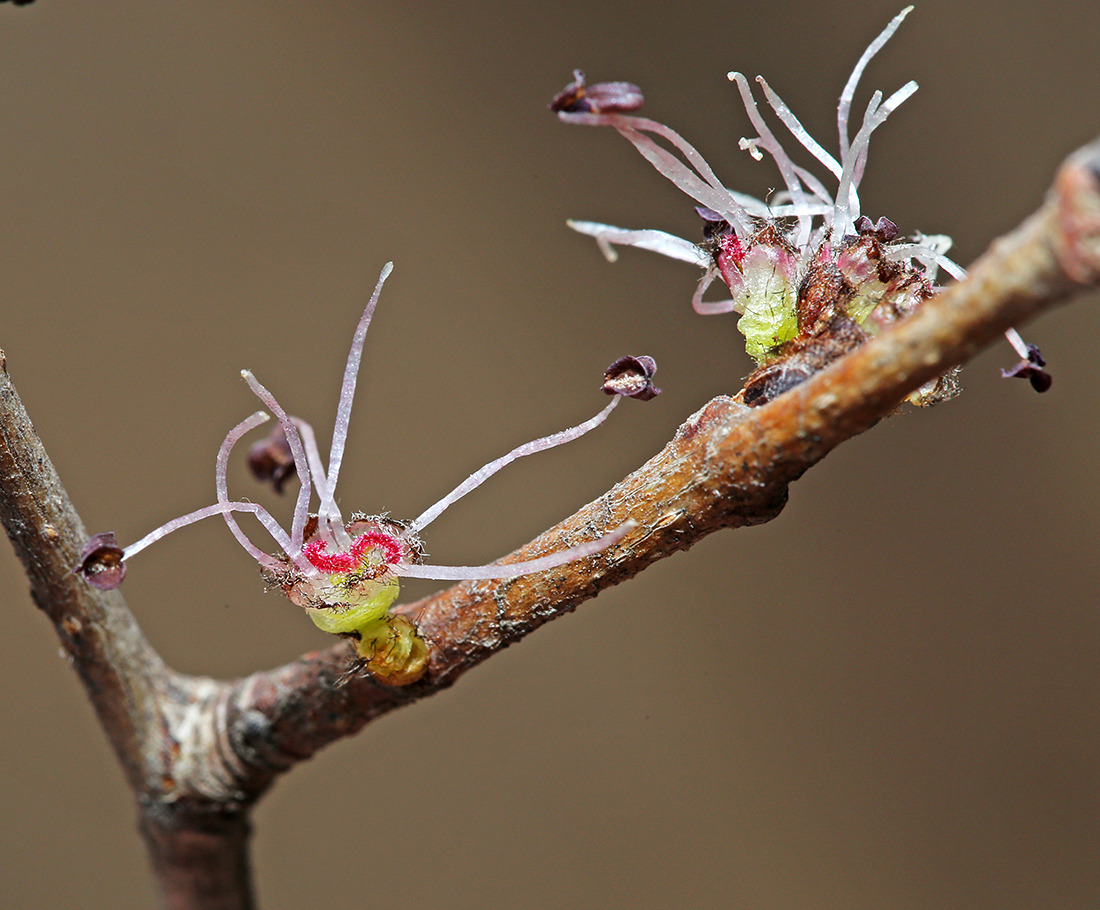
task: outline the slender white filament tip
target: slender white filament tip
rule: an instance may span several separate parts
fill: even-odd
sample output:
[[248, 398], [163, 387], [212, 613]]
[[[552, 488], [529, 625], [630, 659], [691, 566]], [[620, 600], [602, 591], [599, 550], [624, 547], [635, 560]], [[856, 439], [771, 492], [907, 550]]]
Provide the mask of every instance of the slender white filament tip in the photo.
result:
[[295, 559], [301, 551], [312, 488], [310, 468], [298, 430], [283, 408], [269, 391], [259, 383], [250, 371], [242, 369], [241, 374], [255, 395], [274, 413], [280, 424], [287, 439], [300, 481], [300, 487], [295, 507], [290, 538], [291, 547], [283, 549], [290, 558]]
[[621, 396], [615, 395], [612, 400], [599, 414], [585, 422], [569, 429], [524, 444], [484, 466], [472, 474], [452, 491], [424, 512], [410, 524], [409, 529], [412, 533], [417, 533], [437, 518], [443, 511], [460, 498], [479, 486], [486, 480], [505, 466], [518, 458], [548, 449], [576, 439], [598, 426], [605, 420], [618, 403]]
[[345, 448], [354, 394], [366, 335], [383, 285], [393, 269], [393, 262], [387, 262], [381, 271], [378, 281], [355, 331], [343, 379], [331, 446], [327, 480], [326, 499], [320, 506], [323, 514], [338, 514], [335, 508], [334, 495]]
[[840, 158], [842, 162], [847, 158], [850, 149], [849, 140], [849, 117], [852, 101], [859, 81], [870, 60], [880, 51], [914, 7], [909, 5], [895, 17], [868, 47], [858, 61], [841, 94], [838, 106], [838, 126]]

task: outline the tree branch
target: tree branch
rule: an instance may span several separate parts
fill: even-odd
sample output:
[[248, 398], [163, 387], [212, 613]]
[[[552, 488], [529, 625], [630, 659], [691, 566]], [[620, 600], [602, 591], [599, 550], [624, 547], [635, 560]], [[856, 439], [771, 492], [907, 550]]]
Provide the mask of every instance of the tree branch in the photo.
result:
[[249, 908], [252, 904], [247, 858], [248, 810], [278, 774], [382, 714], [447, 687], [467, 670], [592, 596], [721, 528], [757, 524], [775, 518], [786, 502], [789, 485], [836, 446], [892, 413], [909, 392], [969, 357], [1004, 331], [1100, 281], [1100, 141], [1067, 160], [1044, 207], [977, 261], [970, 276], [923, 305], [917, 313], [763, 407], [748, 408], [738, 398], [717, 397], [685, 422], [665, 449], [598, 499], [503, 561], [532, 559], [633, 520], [639, 527], [611, 550], [552, 571], [506, 581], [464, 583], [402, 608], [432, 643], [430, 666], [424, 680], [403, 688], [389, 688], [354, 672], [354, 651], [346, 642], [276, 669], [229, 683], [174, 673], [154, 653], [118, 593], [97, 591], [72, 574], [86, 533], [15, 392], [0, 351], [0, 516], [31, 581], [33, 599], [52, 621], [127, 775], [140, 807], [143, 831], [166, 906], [177, 908]]
[[5, 354], [0, 350], [0, 518], [31, 583], [31, 596], [53, 623], [69, 661], [80, 676], [129, 781], [135, 791], [143, 786], [149, 770], [141, 757], [160, 736], [159, 706], [166, 680], [166, 669], [143, 635], [119, 593], [94, 590], [71, 572], [87, 534], [27, 415], [8, 374]]
[[242, 795], [225, 783], [224, 768], [232, 765], [216, 747], [219, 695], [228, 690], [226, 684], [178, 674], [168, 668], [148, 642], [119, 592], [93, 589], [72, 571], [88, 536], [11, 382], [4, 353], [0, 350], [0, 518], [30, 580], [32, 598], [52, 622], [68, 658], [80, 678], [138, 802], [143, 833], [166, 906], [177, 908], [199, 907], [232, 910], [252, 906], [247, 855], [247, 821], [241, 816]]
[[[533, 559], [633, 519], [640, 528], [609, 551], [550, 572], [498, 582], [465, 582], [397, 610], [414, 619], [433, 647], [426, 678], [398, 691], [359, 675], [339, 685], [354, 657], [351, 647], [343, 644], [234, 684], [230, 736], [240, 755], [252, 755], [258, 769], [283, 769], [333, 741], [353, 733], [375, 717], [451, 685], [465, 671], [596, 594], [719, 529], [764, 523], [778, 515], [787, 499], [789, 485], [836, 446], [892, 414], [910, 392], [969, 358], [1004, 332], [1100, 282], [1100, 139], [1068, 158], [1043, 206], [1014, 232], [994, 242], [965, 279], [939, 293], [912, 316], [767, 405], [748, 409], [737, 398], [717, 397], [687, 420], [664, 450], [595, 501], [501, 561]], [[263, 728], [262, 747], [257, 747], [256, 724]]]

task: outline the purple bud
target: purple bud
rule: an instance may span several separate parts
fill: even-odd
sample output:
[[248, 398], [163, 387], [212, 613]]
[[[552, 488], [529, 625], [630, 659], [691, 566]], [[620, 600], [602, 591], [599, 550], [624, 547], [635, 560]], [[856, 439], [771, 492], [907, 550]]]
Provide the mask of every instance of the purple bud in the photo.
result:
[[126, 566], [123, 560], [124, 551], [118, 545], [113, 531], [95, 535], [89, 539], [82, 550], [80, 562], [73, 573], [82, 576], [87, 583], [100, 590], [112, 590], [118, 588], [126, 574]]
[[616, 82], [598, 83], [590, 86], [586, 85], [584, 73], [579, 70], [574, 70], [574, 80], [553, 98], [549, 106], [552, 111], [574, 113], [620, 113], [638, 110], [645, 101], [639, 86], [626, 82]]
[[1041, 368], [1045, 366], [1046, 362], [1037, 346], [1028, 343], [1027, 348], [1027, 358], [1022, 360], [1009, 370], [1001, 370], [1002, 378], [1023, 378], [1029, 380], [1034, 390], [1039, 393], [1044, 393], [1051, 387], [1053, 380], [1051, 375]]
[[655, 360], [651, 357], [643, 355], [638, 357], [628, 356], [621, 357], [609, 366], [605, 372], [602, 390], [609, 395], [621, 395], [645, 401], [652, 399], [663, 391], [653, 385], [652, 378], [657, 368]]
[[276, 426], [270, 435], [265, 439], [253, 444], [249, 449], [248, 460], [250, 471], [257, 480], [271, 483], [277, 493], [282, 494], [285, 483], [295, 472], [295, 464], [288, 440], [281, 426]]

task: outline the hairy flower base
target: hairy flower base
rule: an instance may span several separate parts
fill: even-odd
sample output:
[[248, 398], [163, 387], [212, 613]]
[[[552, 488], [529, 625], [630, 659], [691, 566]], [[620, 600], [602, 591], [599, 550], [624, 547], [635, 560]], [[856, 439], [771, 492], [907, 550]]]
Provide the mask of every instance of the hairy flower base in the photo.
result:
[[389, 607], [397, 597], [399, 586], [396, 576], [391, 576], [391, 582], [377, 586], [374, 596], [360, 606], [342, 610], [333, 606], [306, 607], [306, 613], [317, 627], [325, 632], [354, 640], [359, 655], [370, 673], [381, 681], [393, 685], [406, 685], [419, 679], [426, 670], [429, 653], [428, 643], [420, 636], [415, 625], [404, 616], [388, 613]]
[[[824, 237], [808, 266], [800, 267], [786, 238], [772, 223], [762, 225], [744, 245], [732, 231], [711, 229], [706, 246], [728, 286], [745, 289], [740, 302], [745, 312], [737, 325], [746, 338], [748, 352], [761, 364], [746, 380], [741, 399], [749, 406], [761, 406], [807, 379], [878, 332], [914, 311], [935, 292], [925, 273], [904, 256], [890, 257], [894, 246], [884, 238], [896, 236], [896, 228], [886, 218], [873, 225], [863, 217], [856, 224], [859, 234], [845, 236], [836, 241]], [[920, 406], [932, 405], [958, 394], [952, 375], [916, 392], [909, 400]]]
[[284, 561], [280, 568], [264, 570], [265, 580], [282, 590], [291, 602], [303, 608], [314, 624], [323, 631], [353, 640], [368, 672], [381, 681], [393, 685], [405, 685], [421, 678], [427, 666], [429, 647], [409, 619], [388, 613], [401, 588], [393, 567], [407, 561], [419, 562], [421, 552], [420, 541], [404, 525], [381, 516], [369, 517], [355, 516], [345, 529], [351, 543], [345, 550], [330, 552], [327, 541], [317, 536], [318, 518], [312, 515], [306, 526], [303, 554], [310, 565], [310, 572]]

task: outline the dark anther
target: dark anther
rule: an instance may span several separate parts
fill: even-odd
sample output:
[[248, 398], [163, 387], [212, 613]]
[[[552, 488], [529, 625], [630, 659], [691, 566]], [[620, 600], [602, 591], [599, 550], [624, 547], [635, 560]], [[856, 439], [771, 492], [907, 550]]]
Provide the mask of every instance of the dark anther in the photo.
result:
[[126, 573], [126, 566], [123, 560], [123, 549], [119, 547], [113, 532], [107, 532], [96, 535], [89, 539], [82, 550], [80, 562], [74, 570], [74, 574], [80, 575], [92, 586], [102, 590], [113, 590], [121, 585]]
[[602, 390], [609, 395], [621, 395], [642, 400], [650, 400], [663, 391], [653, 385], [652, 378], [657, 368], [655, 360], [651, 357], [642, 355], [638, 357], [628, 356], [621, 357], [609, 366], [605, 372]]
[[284, 485], [295, 472], [295, 466], [289, 443], [280, 425], [276, 426], [270, 435], [265, 439], [253, 444], [249, 449], [248, 458], [249, 467], [254, 477], [261, 482], [270, 482], [277, 493], [282, 493]]
[[887, 243], [895, 240], [899, 233], [897, 226], [891, 220], [881, 216], [876, 223], [872, 223], [868, 217], [864, 215], [855, 220], [854, 225], [859, 234], [873, 233], [880, 242]]
[[644, 99], [639, 86], [625, 82], [611, 82], [586, 85], [584, 73], [579, 70], [574, 70], [574, 80], [553, 98], [549, 106], [552, 111], [574, 113], [619, 113], [635, 111], [642, 106]]
[[1029, 380], [1034, 390], [1039, 393], [1046, 392], [1051, 387], [1053, 380], [1051, 375], [1041, 368], [1047, 365], [1037, 345], [1027, 344], [1028, 354], [1027, 358], [1018, 362], [1015, 366], [1008, 370], [1001, 369], [1002, 378], [1025, 378]]

